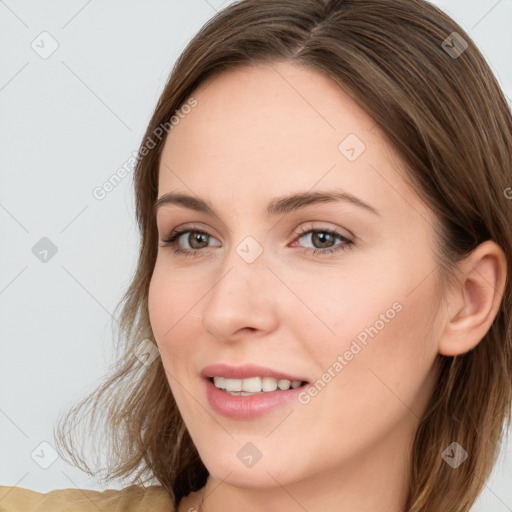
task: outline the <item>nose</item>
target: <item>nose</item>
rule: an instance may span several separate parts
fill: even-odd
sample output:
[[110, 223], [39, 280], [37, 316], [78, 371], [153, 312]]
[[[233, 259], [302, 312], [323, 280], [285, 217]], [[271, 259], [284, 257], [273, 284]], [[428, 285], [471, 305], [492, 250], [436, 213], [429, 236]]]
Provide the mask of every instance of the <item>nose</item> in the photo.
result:
[[279, 281], [267, 266], [265, 254], [261, 253], [254, 261], [247, 260], [237, 252], [237, 248], [233, 247], [223, 263], [219, 268], [219, 272], [210, 291], [204, 299], [203, 324], [204, 329], [215, 338], [224, 341], [235, 341], [245, 338], [251, 333], [267, 333], [275, 329], [277, 324], [278, 306], [277, 302]]

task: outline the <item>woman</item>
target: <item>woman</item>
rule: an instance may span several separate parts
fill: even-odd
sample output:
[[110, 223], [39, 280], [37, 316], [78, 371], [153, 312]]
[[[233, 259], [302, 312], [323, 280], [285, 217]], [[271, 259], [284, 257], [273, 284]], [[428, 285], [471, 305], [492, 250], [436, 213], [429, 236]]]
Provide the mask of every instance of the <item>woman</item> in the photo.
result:
[[[131, 477], [130, 488], [69, 498], [76, 510], [95, 509], [206, 511], [384, 510], [391, 512], [469, 511], [482, 490], [499, 453], [501, 438], [509, 423], [512, 398], [512, 292], [509, 269], [512, 263], [512, 119], [505, 98], [483, 57], [464, 30], [441, 11], [422, 0], [243, 0], [224, 9], [205, 25], [178, 59], [141, 143], [135, 177], [136, 208], [142, 239], [137, 272], [123, 300], [122, 321], [125, 352], [112, 379], [70, 412], [58, 429], [58, 439], [75, 464], [90, 470], [73, 445], [70, 418], [95, 401], [89, 428], [103, 418], [112, 443], [107, 465], [109, 479]], [[3, 487], [0, 510], [21, 510], [20, 499], [42, 500], [40, 493]], [[47, 494], [65, 501], [67, 489]], [[151, 483], [145, 492], [137, 483]]]

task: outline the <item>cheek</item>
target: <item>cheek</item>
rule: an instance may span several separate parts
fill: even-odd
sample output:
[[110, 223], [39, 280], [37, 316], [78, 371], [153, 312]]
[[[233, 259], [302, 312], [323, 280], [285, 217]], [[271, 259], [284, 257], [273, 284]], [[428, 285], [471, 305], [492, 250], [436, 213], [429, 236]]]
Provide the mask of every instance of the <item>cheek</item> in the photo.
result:
[[195, 336], [191, 335], [196, 326], [194, 315], [195, 311], [193, 297], [187, 296], [187, 291], [194, 288], [176, 282], [176, 272], [172, 273], [157, 262], [150, 284], [148, 292], [148, 309], [151, 326], [159, 350], [169, 386], [180, 411], [185, 418], [194, 410], [194, 402], [184, 390], [184, 384], [190, 381], [190, 363], [197, 348], [194, 344]]
[[148, 292], [148, 310], [151, 325], [156, 342], [161, 352], [164, 366], [169, 369], [171, 362], [177, 366], [177, 362], [193, 349], [189, 334], [194, 327], [198, 309], [192, 306], [199, 301], [200, 295], [196, 298], [198, 292], [194, 293], [194, 287], [176, 279], [176, 272], [170, 271], [157, 262], [150, 284]]
[[167, 321], [169, 320], [165, 312], [172, 310], [171, 295], [166, 293], [167, 287], [160, 276], [159, 267], [157, 262], [152, 276], [148, 292], [148, 312], [151, 325], [155, 339], [161, 349], [160, 345], [163, 341], [165, 331], [172, 325]]
[[[433, 276], [425, 279], [431, 271], [429, 263], [417, 260], [414, 268], [409, 267], [406, 273], [398, 255], [394, 260], [386, 263], [384, 273], [379, 265], [367, 266], [368, 271], [364, 273], [351, 272], [338, 279], [334, 275], [329, 279], [322, 277], [306, 281], [300, 289], [298, 282], [295, 290], [306, 298], [309, 309], [315, 314], [293, 315], [297, 320], [294, 328], [298, 339], [308, 339], [307, 348], [309, 360], [314, 363], [320, 376], [331, 368], [331, 372], [337, 375], [345, 374], [346, 378], [334, 379], [345, 391], [356, 390], [358, 394], [368, 392], [367, 385], [375, 386], [386, 394], [385, 385], [379, 381], [378, 376], [398, 390], [411, 385], [405, 394], [410, 395], [430, 370], [436, 356], [434, 307], [437, 300], [435, 293]], [[290, 301], [288, 315], [292, 318], [293, 306]], [[339, 360], [339, 355], [343, 360], [340, 367]]]
[[[343, 396], [347, 397], [353, 411], [385, 410], [382, 419], [391, 423], [398, 417], [405, 415], [411, 419], [421, 416], [422, 411], [431, 392], [431, 378], [434, 363], [437, 353], [432, 324], [435, 320], [433, 306], [436, 298], [430, 282], [426, 281], [411, 293], [413, 288], [412, 281], [397, 272], [395, 279], [388, 283], [389, 287], [381, 289], [365, 297], [360, 294], [355, 296], [352, 308], [359, 303], [365, 314], [358, 314], [350, 320], [347, 335], [341, 342], [343, 349], [337, 352], [341, 354], [348, 354], [352, 359], [348, 361], [341, 372], [345, 378], [337, 380], [342, 389]], [[352, 355], [353, 347], [357, 347], [357, 353]]]
[[[356, 431], [361, 439], [371, 439], [390, 431], [399, 423], [405, 428], [421, 416], [432, 390], [433, 364], [436, 354], [429, 325], [432, 319], [425, 305], [434, 299], [433, 291], [427, 286], [421, 287], [410, 293], [411, 289], [403, 275], [397, 272], [396, 279], [390, 281], [389, 287], [381, 287], [380, 293], [354, 288], [350, 299], [335, 300], [336, 307], [329, 310], [330, 316], [325, 316], [326, 323], [334, 327], [337, 336], [322, 335], [322, 343], [309, 348], [309, 357], [316, 360], [317, 374], [315, 383], [318, 393], [303, 410], [312, 436], [325, 437], [327, 431], [340, 438], [340, 450], [346, 449], [342, 439], [352, 437]], [[326, 459], [331, 456], [329, 450], [337, 448], [322, 445]], [[320, 424], [315, 423], [315, 417], [321, 413], [326, 420]], [[318, 333], [326, 331], [320, 323], [315, 329]]]

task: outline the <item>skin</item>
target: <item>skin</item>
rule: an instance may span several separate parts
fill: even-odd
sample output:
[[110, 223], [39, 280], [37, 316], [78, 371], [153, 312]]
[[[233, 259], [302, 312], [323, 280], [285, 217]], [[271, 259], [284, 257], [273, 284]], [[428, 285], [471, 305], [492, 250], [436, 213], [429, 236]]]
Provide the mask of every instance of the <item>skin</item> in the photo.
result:
[[[203, 507], [210, 512], [225, 510], [264, 511], [403, 511], [407, 491], [409, 445], [437, 380], [436, 354], [459, 355], [473, 348], [487, 332], [497, 312], [507, 269], [503, 252], [494, 242], [485, 242], [460, 264], [459, 283], [443, 301], [436, 290], [438, 275], [433, 247], [435, 215], [403, 178], [400, 159], [372, 119], [332, 81], [320, 73], [285, 62], [227, 71], [200, 86], [193, 94], [198, 103], [168, 135], [160, 164], [158, 196], [171, 191], [197, 196], [209, 202], [217, 215], [196, 212], [173, 204], [160, 207], [156, 217], [161, 242], [176, 228], [195, 225], [209, 234], [203, 241], [187, 234], [178, 239], [179, 248], [199, 251], [199, 257], [183, 256], [160, 244], [149, 292], [149, 317], [171, 388], [186, 425], [209, 473]], [[254, 420], [224, 418], [210, 409], [199, 374], [208, 363], [224, 362], [236, 365], [252, 363], [303, 376], [312, 384], [346, 352], [357, 335], [373, 324], [397, 302], [402, 309], [354, 356], [308, 404], [293, 402]], [[313, 204], [274, 218], [266, 215], [268, 201], [295, 192], [343, 189], [375, 207], [380, 216], [345, 202]], [[338, 238], [317, 238], [301, 229], [334, 229], [354, 242], [350, 248], [333, 253], [312, 254], [310, 249], [340, 248], [345, 243]], [[355, 134], [367, 148], [352, 162], [337, 147], [350, 134]], [[250, 264], [235, 251], [248, 235], [255, 239], [264, 251]], [[250, 441], [263, 455], [250, 469], [240, 462], [236, 453]], [[179, 512], [198, 507], [201, 491], [182, 499]]]

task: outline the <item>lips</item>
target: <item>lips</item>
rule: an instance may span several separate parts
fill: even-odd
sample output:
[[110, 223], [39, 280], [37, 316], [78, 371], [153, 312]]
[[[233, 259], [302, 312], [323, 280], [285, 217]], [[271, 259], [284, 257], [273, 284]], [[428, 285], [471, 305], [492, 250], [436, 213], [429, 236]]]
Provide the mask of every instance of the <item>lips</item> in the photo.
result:
[[[308, 381], [301, 375], [283, 372], [266, 367], [254, 365], [233, 366], [219, 363], [205, 367], [201, 372], [206, 398], [212, 410], [222, 416], [237, 420], [252, 420], [262, 416], [293, 402], [299, 393], [308, 385]], [[226, 379], [249, 379], [253, 377], [271, 377], [279, 381], [301, 382], [300, 386], [294, 388], [256, 393], [248, 393], [234, 394], [218, 388], [214, 384], [213, 377], [222, 377]]]

